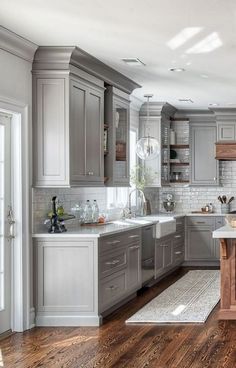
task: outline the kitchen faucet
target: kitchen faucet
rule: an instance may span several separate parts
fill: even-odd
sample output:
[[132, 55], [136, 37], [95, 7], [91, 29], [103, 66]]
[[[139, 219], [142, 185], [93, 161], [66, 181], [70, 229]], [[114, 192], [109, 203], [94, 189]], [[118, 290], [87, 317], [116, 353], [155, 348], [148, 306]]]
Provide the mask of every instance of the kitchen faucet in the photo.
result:
[[147, 214], [147, 203], [144, 192], [141, 189], [135, 188], [129, 193], [128, 204], [128, 217], [130, 218], [132, 217], [131, 202], [131, 197], [132, 193], [137, 192], [141, 195], [142, 203], [141, 208], [141, 212], [142, 212], [141, 216], [146, 216]]

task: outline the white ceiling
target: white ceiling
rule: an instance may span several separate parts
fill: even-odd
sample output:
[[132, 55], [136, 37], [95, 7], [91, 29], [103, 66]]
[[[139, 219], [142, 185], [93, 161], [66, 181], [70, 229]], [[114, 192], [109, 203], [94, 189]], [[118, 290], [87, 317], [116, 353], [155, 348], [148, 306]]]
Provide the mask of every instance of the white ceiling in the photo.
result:
[[[153, 93], [155, 100], [166, 101], [179, 108], [206, 108], [211, 102], [228, 107], [236, 106], [236, 0], [118, 0], [17, 0], [0, 0], [0, 24], [39, 45], [76, 45], [123, 73], [143, 86], [144, 88], [134, 91], [135, 96], [142, 98], [145, 93]], [[132, 67], [120, 60], [125, 57], [138, 57], [147, 65]], [[168, 71], [172, 67], [180, 67], [187, 70], [179, 73]], [[195, 102], [178, 102], [182, 98], [190, 98]]]

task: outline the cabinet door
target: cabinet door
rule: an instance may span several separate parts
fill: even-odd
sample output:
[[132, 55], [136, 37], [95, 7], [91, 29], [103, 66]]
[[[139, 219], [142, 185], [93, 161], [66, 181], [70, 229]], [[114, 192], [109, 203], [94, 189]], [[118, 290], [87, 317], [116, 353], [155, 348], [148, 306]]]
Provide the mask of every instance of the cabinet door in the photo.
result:
[[218, 185], [218, 162], [215, 158], [216, 126], [198, 125], [200, 126], [192, 126], [190, 132], [191, 130], [191, 141], [190, 139], [191, 147], [191, 185]]
[[187, 254], [186, 256], [187, 260], [211, 260], [215, 258], [214, 251], [214, 241], [212, 237], [212, 235], [213, 227], [209, 226], [202, 227], [200, 226], [198, 226], [193, 227], [189, 227], [187, 230], [187, 245], [186, 250]]
[[69, 186], [69, 176], [67, 168], [68, 158], [68, 129], [67, 131], [68, 121], [66, 118], [67, 111], [65, 102], [66, 98], [66, 94], [65, 90], [66, 80], [63, 78], [34, 78], [34, 110], [33, 114], [34, 132], [34, 178], [35, 186], [40, 187], [52, 187]]
[[173, 262], [172, 242], [171, 238], [165, 239], [167, 238], [163, 238], [156, 242], [155, 249], [155, 278], [164, 273], [170, 269], [173, 263]]
[[128, 289], [133, 290], [131, 289], [135, 289], [137, 290], [140, 286], [141, 288], [141, 249], [139, 244], [135, 244], [137, 245], [133, 245], [129, 246], [128, 251]]
[[163, 256], [164, 252], [164, 248], [160, 246], [160, 241], [156, 241], [155, 248], [155, 278], [156, 278], [160, 275], [164, 273]]
[[235, 141], [236, 131], [236, 123], [232, 122], [218, 122], [217, 125], [217, 141]]
[[71, 176], [71, 183], [79, 185], [94, 185], [99, 183], [103, 183], [104, 179], [103, 160], [102, 135], [103, 129], [103, 92], [92, 87], [88, 84], [79, 80], [71, 80], [70, 85], [70, 155], [71, 160], [70, 164]]
[[[149, 178], [149, 180], [146, 185], [146, 187], [160, 187], [161, 185], [161, 165], [160, 163], [161, 159], [161, 155], [160, 155], [155, 158], [151, 160], [145, 160], [142, 162], [144, 169], [144, 175], [146, 174], [147, 178]], [[141, 117], [140, 120], [140, 138], [149, 135], [155, 138], [160, 142], [160, 117], [150, 117], [148, 122], [146, 122], [146, 118]]]
[[98, 90], [90, 88], [87, 93], [86, 110], [86, 170], [87, 181], [92, 182], [100, 182], [104, 183], [104, 168], [103, 145], [103, 123], [104, 107], [104, 93]]
[[115, 151], [113, 165], [113, 180], [116, 185], [129, 186], [129, 118], [130, 120], [129, 104], [125, 102], [117, 97], [114, 97], [113, 106], [114, 110], [113, 111], [114, 116], [113, 119], [115, 126], [114, 132], [115, 138], [114, 137], [115, 144], [115, 148], [114, 146]]
[[164, 268], [168, 268], [172, 265], [173, 261], [172, 252], [172, 243], [171, 239], [167, 240], [166, 240], [162, 242], [161, 242], [160, 246], [164, 248], [163, 259], [163, 264]]

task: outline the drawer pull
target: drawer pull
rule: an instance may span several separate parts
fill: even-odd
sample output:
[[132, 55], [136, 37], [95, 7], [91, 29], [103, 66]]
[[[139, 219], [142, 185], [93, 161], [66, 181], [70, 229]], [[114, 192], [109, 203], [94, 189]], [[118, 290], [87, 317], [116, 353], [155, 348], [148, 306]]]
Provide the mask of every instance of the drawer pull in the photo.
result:
[[168, 244], [160, 244], [161, 247], [168, 247]]
[[119, 261], [121, 260], [115, 260], [111, 261], [107, 261], [106, 264], [107, 265], [116, 265], [121, 262]]
[[179, 235], [175, 235], [176, 240], [177, 238], [181, 238], [183, 236]]
[[89, 176], [93, 176], [94, 174], [94, 172], [93, 171], [89, 171], [88, 174]]
[[139, 249], [141, 247], [138, 245], [134, 246], [129, 247], [130, 250], [137, 249]]
[[139, 235], [130, 235], [129, 238], [139, 238]]
[[200, 224], [205, 224], [205, 221], [198, 221], [195, 223]]
[[117, 244], [121, 242], [120, 240], [113, 240], [115, 241], [111, 241], [107, 242], [108, 245], [112, 245]]
[[176, 225], [178, 226], [182, 226], [183, 224], [183, 222], [177, 222]]
[[177, 255], [182, 254], [182, 251], [176, 251], [175, 254]]
[[120, 288], [117, 286], [112, 285], [108, 287], [105, 289], [112, 291], [114, 291]]

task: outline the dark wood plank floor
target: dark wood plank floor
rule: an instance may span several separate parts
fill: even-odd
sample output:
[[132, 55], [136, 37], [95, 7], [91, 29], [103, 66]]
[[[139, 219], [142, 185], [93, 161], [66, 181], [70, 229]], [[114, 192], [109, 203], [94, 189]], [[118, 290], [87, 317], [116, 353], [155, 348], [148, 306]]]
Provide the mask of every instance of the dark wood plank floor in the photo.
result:
[[153, 325], [125, 326], [125, 320], [138, 310], [145, 304], [184, 274], [187, 270], [181, 269], [165, 279], [157, 285], [140, 295], [105, 319], [103, 327], [97, 328], [38, 328], [19, 334], [15, 334], [0, 341], [0, 346], [3, 364], [0, 357], [0, 367], [7, 368], [35, 368], [39, 367], [56, 368], [77, 368], [83, 367], [90, 368], [95, 367], [99, 368], [116, 367], [141, 368], [145, 367], [154, 368], [232, 368], [236, 368], [236, 321], [218, 321], [216, 317], [219, 306], [217, 306], [205, 324], [177, 325]]

